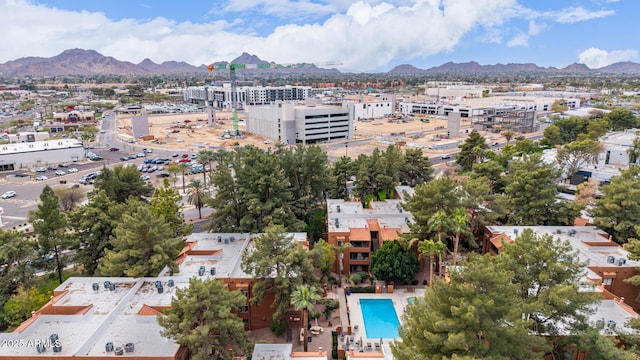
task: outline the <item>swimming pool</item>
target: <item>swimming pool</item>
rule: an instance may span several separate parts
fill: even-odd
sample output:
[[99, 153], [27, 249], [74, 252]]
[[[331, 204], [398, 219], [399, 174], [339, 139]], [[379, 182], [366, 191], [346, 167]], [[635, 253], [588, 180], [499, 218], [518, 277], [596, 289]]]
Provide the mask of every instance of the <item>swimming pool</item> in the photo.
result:
[[398, 331], [399, 321], [391, 299], [360, 299], [360, 306], [367, 338], [371, 339], [380, 338], [398, 338]]

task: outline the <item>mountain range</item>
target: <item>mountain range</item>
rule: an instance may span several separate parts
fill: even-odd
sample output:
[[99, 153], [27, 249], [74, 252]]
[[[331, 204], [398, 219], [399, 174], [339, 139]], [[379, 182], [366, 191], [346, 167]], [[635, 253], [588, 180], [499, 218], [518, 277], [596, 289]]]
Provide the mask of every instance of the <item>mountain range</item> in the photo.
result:
[[[148, 58], [137, 64], [126, 61], [121, 61], [109, 56], [105, 56], [93, 50], [71, 49], [52, 57], [27, 57], [9, 61], [0, 65], [0, 75], [8, 77], [20, 77], [112, 75], [150, 75], [171, 74], [176, 75], [201, 74], [207, 71], [206, 65], [195, 66], [185, 62], [169, 61], [158, 64]], [[620, 62], [596, 69], [592, 69], [583, 64], [576, 63], [560, 69], [553, 67], [543, 67], [530, 63], [519, 63], [484, 65], [472, 61], [464, 63], [458, 63], [448, 62], [439, 66], [426, 69], [421, 69], [409, 64], [398, 65], [385, 74], [390, 75], [422, 75], [455, 74], [467, 75], [480, 74], [504, 74], [529, 73], [545, 75], [562, 74], [581, 75], [585, 76], [603, 74], [640, 74], [640, 64], [632, 62]], [[248, 69], [236, 70], [241, 73], [270, 75], [275, 74], [285, 74], [338, 75], [342, 74], [338, 70], [318, 67], [313, 65], [302, 67], [294, 66], [290, 68], [278, 69], [266, 69], [254, 70]], [[254, 55], [244, 53], [229, 63], [237, 64], [275, 64], [261, 59]], [[217, 62], [212, 65], [227, 64], [229, 62]]]

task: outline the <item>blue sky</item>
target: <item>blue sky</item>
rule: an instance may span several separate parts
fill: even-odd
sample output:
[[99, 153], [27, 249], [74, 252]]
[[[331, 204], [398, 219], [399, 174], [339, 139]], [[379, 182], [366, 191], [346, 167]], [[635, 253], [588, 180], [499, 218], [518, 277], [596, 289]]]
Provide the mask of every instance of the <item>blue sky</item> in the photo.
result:
[[595, 69], [619, 61], [639, 61], [640, 44], [634, 19], [640, 12], [640, 0], [368, 0], [352, 1], [330, 0], [225, 0], [221, 1], [105, 0], [0, 0], [0, 63], [26, 56], [53, 56], [72, 48], [93, 49], [105, 55], [136, 63], [148, 58], [157, 63], [172, 60], [183, 61], [195, 65], [232, 60], [244, 52], [279, 63], [316, 62], [339, 62], [338, 70], [360, 72], [385, 72], [400, 64], [411, 64], [419, 68], [427, 68], [449, 62], [477, 61], [482, 64], [511, 63], [535, 63], [541, 66], [563, 67], [579, 61]]

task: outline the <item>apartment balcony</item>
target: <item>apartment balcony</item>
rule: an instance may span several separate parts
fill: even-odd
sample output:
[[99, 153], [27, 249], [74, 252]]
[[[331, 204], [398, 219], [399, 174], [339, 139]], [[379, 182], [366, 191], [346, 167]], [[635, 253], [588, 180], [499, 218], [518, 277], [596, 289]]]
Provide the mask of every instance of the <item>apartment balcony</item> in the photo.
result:
[[[370, 242], [368, 241], [350, 241], [352, 248], [366, 248], [368, 249], [370, 246]], [[360, 249], [358, 250], [362, 251]]]

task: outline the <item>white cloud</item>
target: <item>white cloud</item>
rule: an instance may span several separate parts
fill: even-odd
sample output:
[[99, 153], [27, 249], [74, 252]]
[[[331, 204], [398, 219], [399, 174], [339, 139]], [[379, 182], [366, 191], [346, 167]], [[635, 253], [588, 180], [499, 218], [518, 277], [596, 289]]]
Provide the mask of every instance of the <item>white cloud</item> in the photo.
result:
[[[3, 25], [3, 50], [0, 54], [0, 62], [27, 56], [52, 56], [70, 48], [94, 49], [106, 55], [136, 63], [148, 58], [156, 62], [171, 60], [184, 61], [196, 65], [235, 58], [243, 52], [254, 54], [261, 58], [283, 63], [306, 62], [341, 61], [345, 71], [369, 71], [378, 69], [398, 58], [410, 59], [451, 51], [466, 34], [478, 27], [489, 28], [501, 25], [512, 13], [509, 9], [517, 5], [515, 0], [426, 0], [404, 1], [395, 5], [389, 2], [378, 1], [368, 2], [363, 0], [353, 3], [344, 11], [329, 16], [324, 22], [299, 25], [292, 24], [279, 26], [266, 36], [232, 32], [233, 20], [222, 20], [206, 23], [177, 22], [164, 18], [140, 21], [132, 20], [113, 21], [99, 13], [63, 11], [35, 4], [27, 0], [0, 0], [0, 21]], [[308, 1], [291, 2], [279, 1], [248, 0], [247, 4], [253, 6], [296, 3], [300, 8], [317, 6]], [[324, 10], [340, 2], [336, 1], [324, 4]]]
[[532, 20], [530, 21], [529, 22], [529, 27], [528, 34], [531, 36], [536, 36], [540, 34], [542, 30], [546, 29], [546, 24], [539, 24]]
[[593, 69], [599, 68], [618, 62], [628, 61], [638, 56], [638, 52], [633, 49], [608, 51], [596, 48], [590, 48], [579, 54], [579, 62], [584, 64]]
[[507, 42], [507, 46], [511, 47], [522, 46], [528, 46], [529, 35], [522, 33], [514, 37], [514, 38]]
[[569, 24], [573, 23], [586, 21], [599, 18], [607, 17], [615, 14], [615, 11], [611, 10], [603, 10], [593, 11], [586, 9], [582, 7], [569, 7], [556, 11], [552, 11], [543, 13], [542, 17], [551, 19], [559, 23], [565, 23]]
[[[254, 54], [263, 59], [282, 63], [340, 61], [344, 64], [339, 69], [346, 71], [376, 71], [397, 59], [409, 60], [453, 51], [465, 36], [474, 32], [487, 42], [501, 43], [506, 22], [521, 18], [529, 20], [528, 29], [522, 31], [508, 42], [507, 46], [527, 46], [530, 37], [535, 36], [546, 27], [543, 21], [550, 20], [570, 23], [609, 15], [609, 11], [591, 12], [580, 7], [552, 13], [538, 13], [519, 4], [514, 0], [361, 0], [354, 2], [335, 0], [229, 0], [220, 6], [220, 11], [212, 11], [208, 17], [218, 19], [210, 22], [179, 22], [163, 17], [147, 20], [128, 19], [115, 21], [100, 13], [60, 10], [37, 4], [30, 0], [0, 0], [0, 22], [3, 32], [0, 63], [26, 56], [54, 56], [69, 48], [95, 49], [105, 55], [136, 63], [148, 58], [156, 62], [171, 60], [184, 61], [194, 65], [234, 59], [243, 52]], [[301, 24], [286, 24], [277, 27], [265, 35], [258, 35], [252, 31], [261, 19], [245, 15], [253, 12], [263, 13], [273, 17], [294, 18]], [[308, 18], [323, 19], [313, 22], [300, 21]]]

